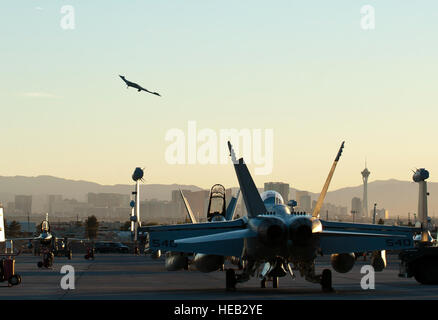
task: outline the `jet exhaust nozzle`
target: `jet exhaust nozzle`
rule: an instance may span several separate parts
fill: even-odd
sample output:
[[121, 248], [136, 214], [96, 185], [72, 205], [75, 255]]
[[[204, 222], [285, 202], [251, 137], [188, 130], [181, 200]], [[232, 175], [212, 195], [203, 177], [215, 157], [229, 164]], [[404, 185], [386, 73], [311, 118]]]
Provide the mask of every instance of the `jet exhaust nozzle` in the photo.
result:
[[309, 245], [312, 239], [313, 234], [312, 233], [312, 222], [310, 219], [303, 217], [294, 220], [289, 227], [289, 231], [290, 237], [293, 245], [304, 246]]
[[270, 247], [278, 247], [285, 243], [286, 237], [287, 232], [286, 227], [282, 221], [278, 219], [274, 218], [270, 218], [268, 219], [264, 219], [260, 224], [257, 229], [258, 235], [259, 240], [264, 244]]

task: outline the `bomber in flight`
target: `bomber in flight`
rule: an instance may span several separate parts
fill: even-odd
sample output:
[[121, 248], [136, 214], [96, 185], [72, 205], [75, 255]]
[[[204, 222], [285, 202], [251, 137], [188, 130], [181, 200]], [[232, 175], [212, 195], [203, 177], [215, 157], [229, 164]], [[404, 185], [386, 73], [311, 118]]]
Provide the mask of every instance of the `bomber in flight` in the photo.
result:
[[139, 93], [142, 90], [155, 95], [160, 96], [161, 96], [160, 94], [156, 92], [152, 92], [142, 87], [136, 83], [134, 83], [130, 81], [126, 80], [125, 76], [119, 75], [122, 80], [126, 83], [127, 87], [127, 88], [132, 87], [137, 89]]

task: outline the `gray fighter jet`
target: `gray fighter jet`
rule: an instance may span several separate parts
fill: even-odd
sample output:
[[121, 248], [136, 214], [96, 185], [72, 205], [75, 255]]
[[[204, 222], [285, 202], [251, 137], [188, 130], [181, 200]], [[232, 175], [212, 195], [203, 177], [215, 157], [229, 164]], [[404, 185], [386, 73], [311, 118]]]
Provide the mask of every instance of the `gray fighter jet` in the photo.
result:
[[353, 269], [355, 261], [354, 252], [374, 251], [376, 255], [371, 264], [379, 272], [386, 266], [386, 250], [400, 250], [414, 247], [413, 235], [417, 230], [413, 228], [393, 226], [324, 221], [320, 217], [319, 213], [344, 145], [342, 143], [319, 198], [312, 215], [298, 215], [291, 212], [277, 191], [265, 191], [261, 196], [242, 157], [237, 160], [230, 142], [228, 145], [248, 215], [236, 220], [204, 223], [148, 227], [145, 231], [149, 232], [151, 247], [155, 250], [185, 252], [193, 252], [206, 255], [216, 255], [240, 257], [245, 267], [240, 274], [236, 274], [234, 269], [228, 269], [226, 273], [226, 290], [234, 290], [237, 283], [245, 282], [257, 274], [261, 281], [261, 287], [265, 288], [267, 280], [272, 279], [274, 289], [278, 287], [278, 278], [290, 274], [293, 278], [295, 269], [308, 281], [321, 284], [323, 291], [332, 291], [331, 269], [324, 269], [322, 274], [316, 274], [315, 261], [318, 255], [323, 254], [331, 255], [331, 263], [334, 270], [343, 274]]
[[119, 75], [122, 80], [126, 83], [127, 87], [127, 88], [132, 87], [137, 89], [139, 93], [142, 90], [155, 95], [160, 96], [161, 96], [160, 94], [156, 92], [152, 92], [142, 87], [136, 83], [131, 82], [125, 79], [127, 78], [123, 77], [125, 76]]

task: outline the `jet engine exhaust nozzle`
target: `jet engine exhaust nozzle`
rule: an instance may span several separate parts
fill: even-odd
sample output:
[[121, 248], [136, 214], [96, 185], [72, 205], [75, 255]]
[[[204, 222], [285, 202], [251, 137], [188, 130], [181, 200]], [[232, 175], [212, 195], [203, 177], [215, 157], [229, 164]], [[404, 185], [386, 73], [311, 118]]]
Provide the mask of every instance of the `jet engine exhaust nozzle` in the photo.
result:
[[297, 219], [293, 221], [289, 227], [289, 232], [291, 241], [292, 240], [292, 245], [304, 246], [309, 245], [312, 239], [312, 222], [310, 219], [302, 217]]
[[261, 242], [267, 246], [272, 247], [278, 247], [285, 243], [287, 230], [285, 225], [281, 220], [272, 218], [270, 219], [266, 219], [260, 223], [257, 230], [258, 234], [258, 237]]

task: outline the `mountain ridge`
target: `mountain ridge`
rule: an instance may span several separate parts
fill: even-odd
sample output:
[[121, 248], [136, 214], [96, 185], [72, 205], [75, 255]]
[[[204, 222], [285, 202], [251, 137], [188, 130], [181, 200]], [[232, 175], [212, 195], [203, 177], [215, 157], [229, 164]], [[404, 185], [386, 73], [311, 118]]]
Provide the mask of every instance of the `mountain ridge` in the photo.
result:
[[[74, 198], [80, 201], [85, 201], [88, 192], [101, 193], [115, 193], [130, 194], [134, 189], [134, 184], [125, 184], [105, 185], [90, 181], [69, 179], [46, 175], [42, 175], [31, 177], [18, 175], [16, 176], [0, 176], [0, 201], [4, 203], [14, 200], [14, 195], [33, 195], [33, 210], [38, 211], [46, 204], [48, 194], [60, 194], [66, 199]], [[417, 211], [418, 195], [418, 186], [414, 182], [395, 179], [368, 181], [368, 210], [372, 209], [375, 202], [377, 207], [388, 209], [391, 217], [398, 215], [402, 217], [407, 216], [408, 212], [413, 213]], [[193, 191], [206, 190], [195, 185], [165, 184], [151, 184], [143, 183], [141, 187], [141, 200], [152, 199], [171, 201], [171, 191], [179, 188]], [[325, 201], [335, 205], [347, 207], [349, 212], [351, 205], [351, 198], [356, 197], [362, 198], [363, 185], [343, 187], [335, 190], [329, 190]], [[438, 182], [428, 182], [429, 201], [429, 215], [433, 216], [438, 209], [438, 198], [433, 196], [438, 194]], [[288, 198], [294, 199], [296, 190], [304, 190], [292, 187]], [[312, 200], [316, 200], [320, 193], [309, 192]], [[231, 187], [236, 191], [236, 187]]]

